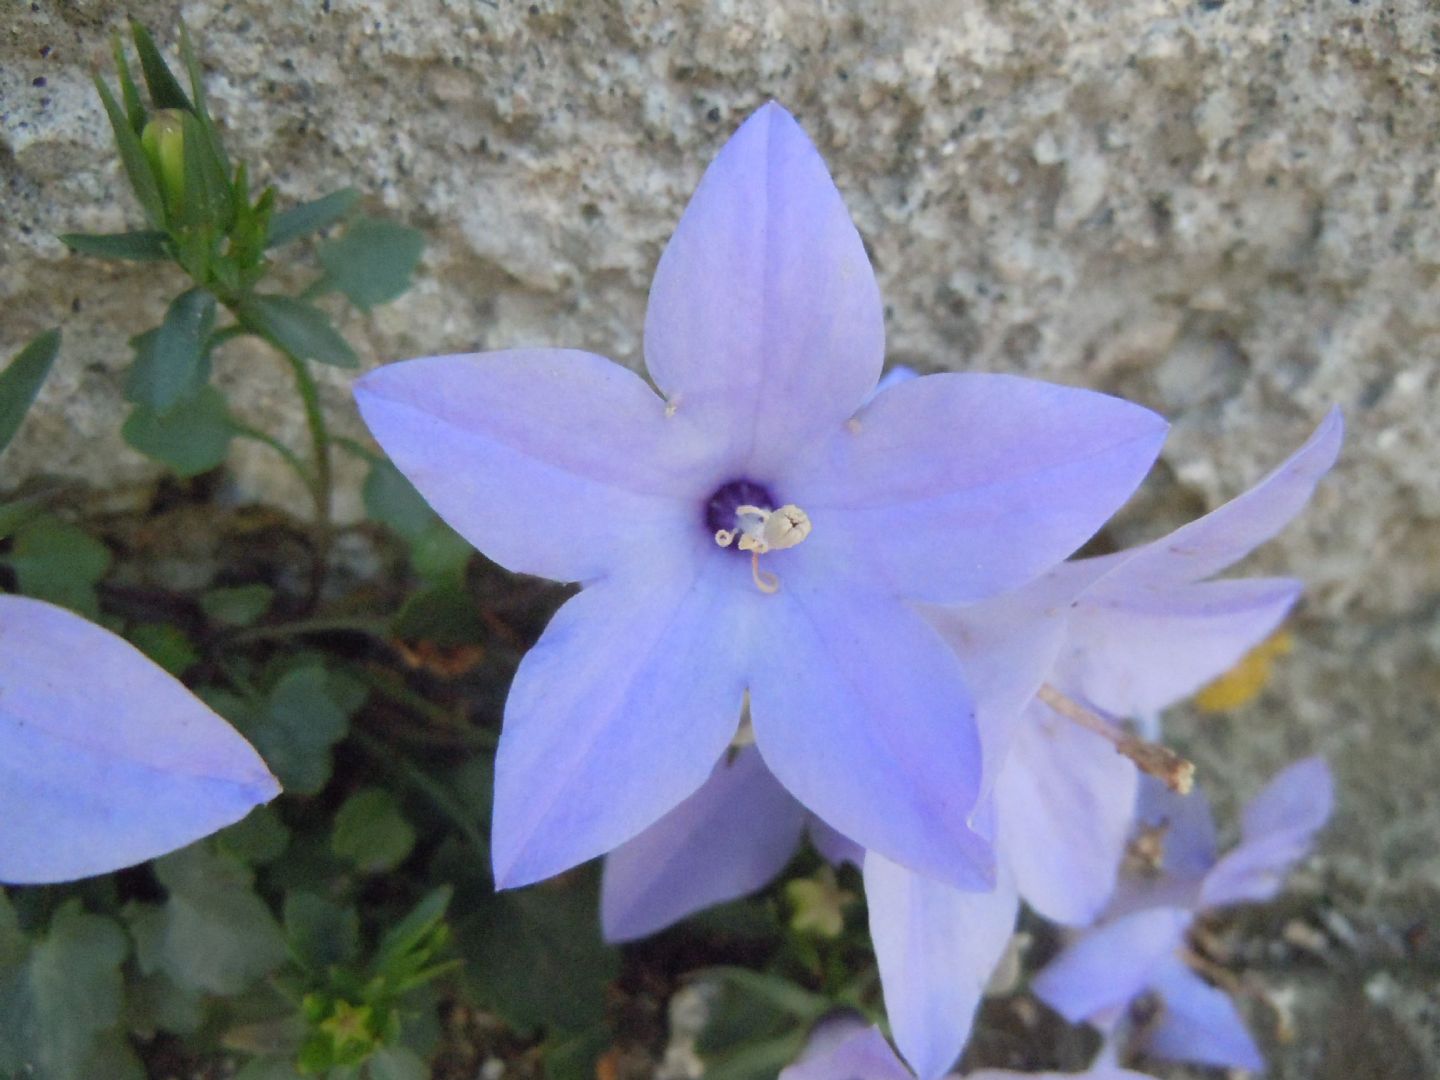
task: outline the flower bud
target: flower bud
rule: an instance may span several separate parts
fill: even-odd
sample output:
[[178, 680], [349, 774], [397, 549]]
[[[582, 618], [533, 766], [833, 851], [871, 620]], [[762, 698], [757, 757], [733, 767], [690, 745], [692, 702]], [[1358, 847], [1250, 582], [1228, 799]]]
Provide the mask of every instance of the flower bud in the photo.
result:
[[161, 189], [167, 212], [173, 216], [183, 202], [185, 184], [183, 111], [176, 109], [158, 111], [146, 125], [141, 136], [141, 142]]

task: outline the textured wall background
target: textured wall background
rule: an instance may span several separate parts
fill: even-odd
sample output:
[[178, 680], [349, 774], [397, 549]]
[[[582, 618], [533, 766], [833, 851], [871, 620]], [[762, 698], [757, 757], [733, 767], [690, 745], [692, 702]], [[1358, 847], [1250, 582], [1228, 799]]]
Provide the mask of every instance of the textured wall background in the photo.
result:
[[[1235, 493], [1299, 443], [1332, 402], [1345, 408], [1351, 432], [1342, 463], [1305, 517], [1256, 561], [1302, 575], [1313, 585], [1297, 622], [1298, 648], [1261, 702], [1227, 718], [1178, 717], [1173, 726], [1220, 788], [1246, 795], [1278, 764], [1312, 750], [1331, 756], [1343, 786], [1340, 814], [1294, 912], [1248, 945], [1300, 1032], [1280, 1074], [1295, 1077], [1421, 1077], [1440, 1069], [1440, 555], [1440, 181], [1440, 14], [1425, 0], [1127, 2], [717, 2], [709, 4], [316, 0], [302, 4], [137, 1], [129, 6], [170, 45], [181, 13], [195, 32], [232, 150], [294, 201], [352, 181], [380, 208], [426, 231], [431, 244], [415, 291], [344, 328], [370, 361], [515, 344], [575, 344], [637, 365], [646, 285], [659, 252], [703, 166], [749, 109], [774, 96], [797, 113], [825, 154], [872, 253], [888, 305], [890, 359], [919, 367], [1013, 370], [1125, 394], [1170, 415], [1176, 426], [1144, 506], [1118, 532], [1146, 535]], [[0, 489], [41, 473], [112, 490], [143, 488], [153, 471], [118, 439], [126, 337], [157, 322], [173, 286], [144, 269], [68, 256], [53, 234], [136, 222], [88, 76], [107, 65], [107, 35], [121, 17], [103, 0], [5, 5], [0, 30], [0, 356], [57, 322], [67, 330], [63, 358], [27, 428], [0, 467]], [[299, 442], [301, 421], [275, 358], [231, 345], [218, 366], [242, 412]], [[264, 449], [238, 445], [232, 463], [238, 495], [305, 506]], [[326, 387], [337, 422], [358, 432], [342, 377]]]

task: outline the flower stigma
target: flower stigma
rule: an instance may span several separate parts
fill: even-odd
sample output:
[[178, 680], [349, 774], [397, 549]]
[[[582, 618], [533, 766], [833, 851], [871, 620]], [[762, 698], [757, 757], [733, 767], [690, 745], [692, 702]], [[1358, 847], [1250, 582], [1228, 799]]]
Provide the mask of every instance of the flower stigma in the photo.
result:
[[759, 569], [759, 557], [771, 551], [795, 547], [811, 533], [812, 525], [807, 513], [792, 503], [769, 509], [776, 502], [763, 487], [750, 481], [741, 480], [725, 485], [712, 496], [707, 505], [706, 519], [713, 532], [716, 544], [725, 549], [735, 544], [738, 551], [751, 553], [752, 577], [757, 588], [770, 595], [779, 590], [779, 580], [776, 574]]

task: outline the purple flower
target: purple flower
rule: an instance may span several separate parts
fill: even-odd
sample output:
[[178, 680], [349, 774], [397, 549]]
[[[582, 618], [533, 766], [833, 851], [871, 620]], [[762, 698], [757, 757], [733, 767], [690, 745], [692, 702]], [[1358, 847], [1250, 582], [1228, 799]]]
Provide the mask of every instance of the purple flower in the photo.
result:
[[37, 600], [3, 594], [0, 598], [0, 849], [0, 882], [11, 884], [55, 883], [108, 872], [172, 851], [235, 821], [279, 793], [279, 786], [251, 745], [175, 680], [123, 640], [72, 613]]
[[[1297, 514], [1337, 455], [1343, 425], [1333, 412], [1295, 454], [1243, 495], [1163, 539], [1111, 556], [1063, 564], [1018, 591], [966, 607], [926, 609], [958, 653], [976, 704], [985, 749], [987, 804], [976, 823], [997, 841], [1000, 870], [995, 890], [980, 892], [955, 889], [871, 852], [863, 860], [871, 929], [895, 1040], [923, 1080], [941, 1075], [958, 1058], [988, 979], [1003, 953], [1022, 898], [1045, 917], [1075, 926], [1091, 923], [1111, 896], [1135, 812], [1137, 772], [1111, 743], [1030, 699], [1046, 681], [1077, 699], [1117, 715], [1156, 711], [1186, 696], [1231, 666], [1282, 619], [1298, 594], [1299, 583], [1266, 579], [1202, 581], [1244, 557]], [[608, 938], [622, 941], [656, 931], [700, 908], [752, 892], [778, 874], [792, 855], [805, 825], [805, 812], [779, 786], [753, 752], [743, 750], [732, 762], [722, 761], [702, 788], [653, 827], [611, 854], [606, 863], [601, 913]], [[1160, 639], [1183, 657], [1162, 665], [1148, 644]]]
[[1268, 900], [1276, 894], [1292, 866], [1303, 857], [1333, 808], [1333, 787], [1329, 769], [1320, 758], [1308, 758], [1283, 770], [1250, 802], [1243, 813], [1241, 842], [1223, 858], [1216, 854], [1213, 818], [1200, 793], [1179, 798], [1158, 785], [1148, 785], [1138, 819], [1164, 851], [1157, 876], [1126, 883], [1106, 920], [1074, 941], [1033, 983], [1036, 994], [1072, 1022], [1086, 1021], [1112, 1032], [1128, 1021], [1131, 1003], [1144, 997], [1146, 1016], [1135, 1024], [1133, 1047], [1157, 1058], [1258, 1070], [1264, 1067], [1263, 1058], [1228, 996], [1195, 973], [1185, 961], [1184, 946], [1190, 926], [1198, 913], [1237, 903]]
[[863, 246], [818, 153], [788, 113], [772, 103], [747, 120], [707, 171], [657, 267], [644, 327], [646, 367], [663, 397], [632, 372], [587, 352], [532, 350], [431, 358], [379, 369], [356, 387], [362, 414], [383, 447], [441, 515], [486, 554], [509, 569], [582, 584], [522, 663], [510, 693], [497, 763], [493, 850], [497, 885], [516, 886], [546, 877], [623, 844], [698, 789], [732, 739], [747, 691], [759, 750], [770, 770], [796, 798], [840, 832], [918, 871], [972, 887], [990, 881], [990, 851], [970, 828], [981, 768], [968, 695], [957, 660], [912, 604], [974, 600], [1017, 586], [1072, 551], [1128, 496], [1153, 461], [1166, 427], [1154, 413], [1103, 395], [998, 375], [936, 375], [895, 386], [861, 408], [881, 372], [884, 310]]
[[[852, 1015], [843, 1015], [825, 1020], [813, 1031], [799, 1059], [780, 1073], [778, 1080], [911, 1080], [912, 1074], [905, 1068], [879, 1029]], [[1148, 1076], [1104, 1063], [1098, 1063], [1084, 1073], [1022, 1073], [1005, 1070], [983, 1069], [966, 1075], [965, 1080], [1016, 1080], [1025, 1076], [1032, 1080], [1152, 1080]], [[958, 1074], [953, 1074], [949, 1080], [963, 1080]]]

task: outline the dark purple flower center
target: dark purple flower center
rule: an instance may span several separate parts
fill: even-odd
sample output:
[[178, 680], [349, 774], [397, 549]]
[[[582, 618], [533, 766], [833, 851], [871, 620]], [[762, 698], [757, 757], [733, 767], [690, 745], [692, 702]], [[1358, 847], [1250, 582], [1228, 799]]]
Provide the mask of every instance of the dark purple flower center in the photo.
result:
[[[774, 510], [780, 505], [765, 487], [747, 479], [737, 479], [724, 484], [711, 495], [704, 505], [704, 524], [711, 535], [721, 530], [735, 530], [737, 526], [736, 509], [746, 504], [768, 510]], [[739, 548], [731, 547], [737, 554], [741, 554]]]

